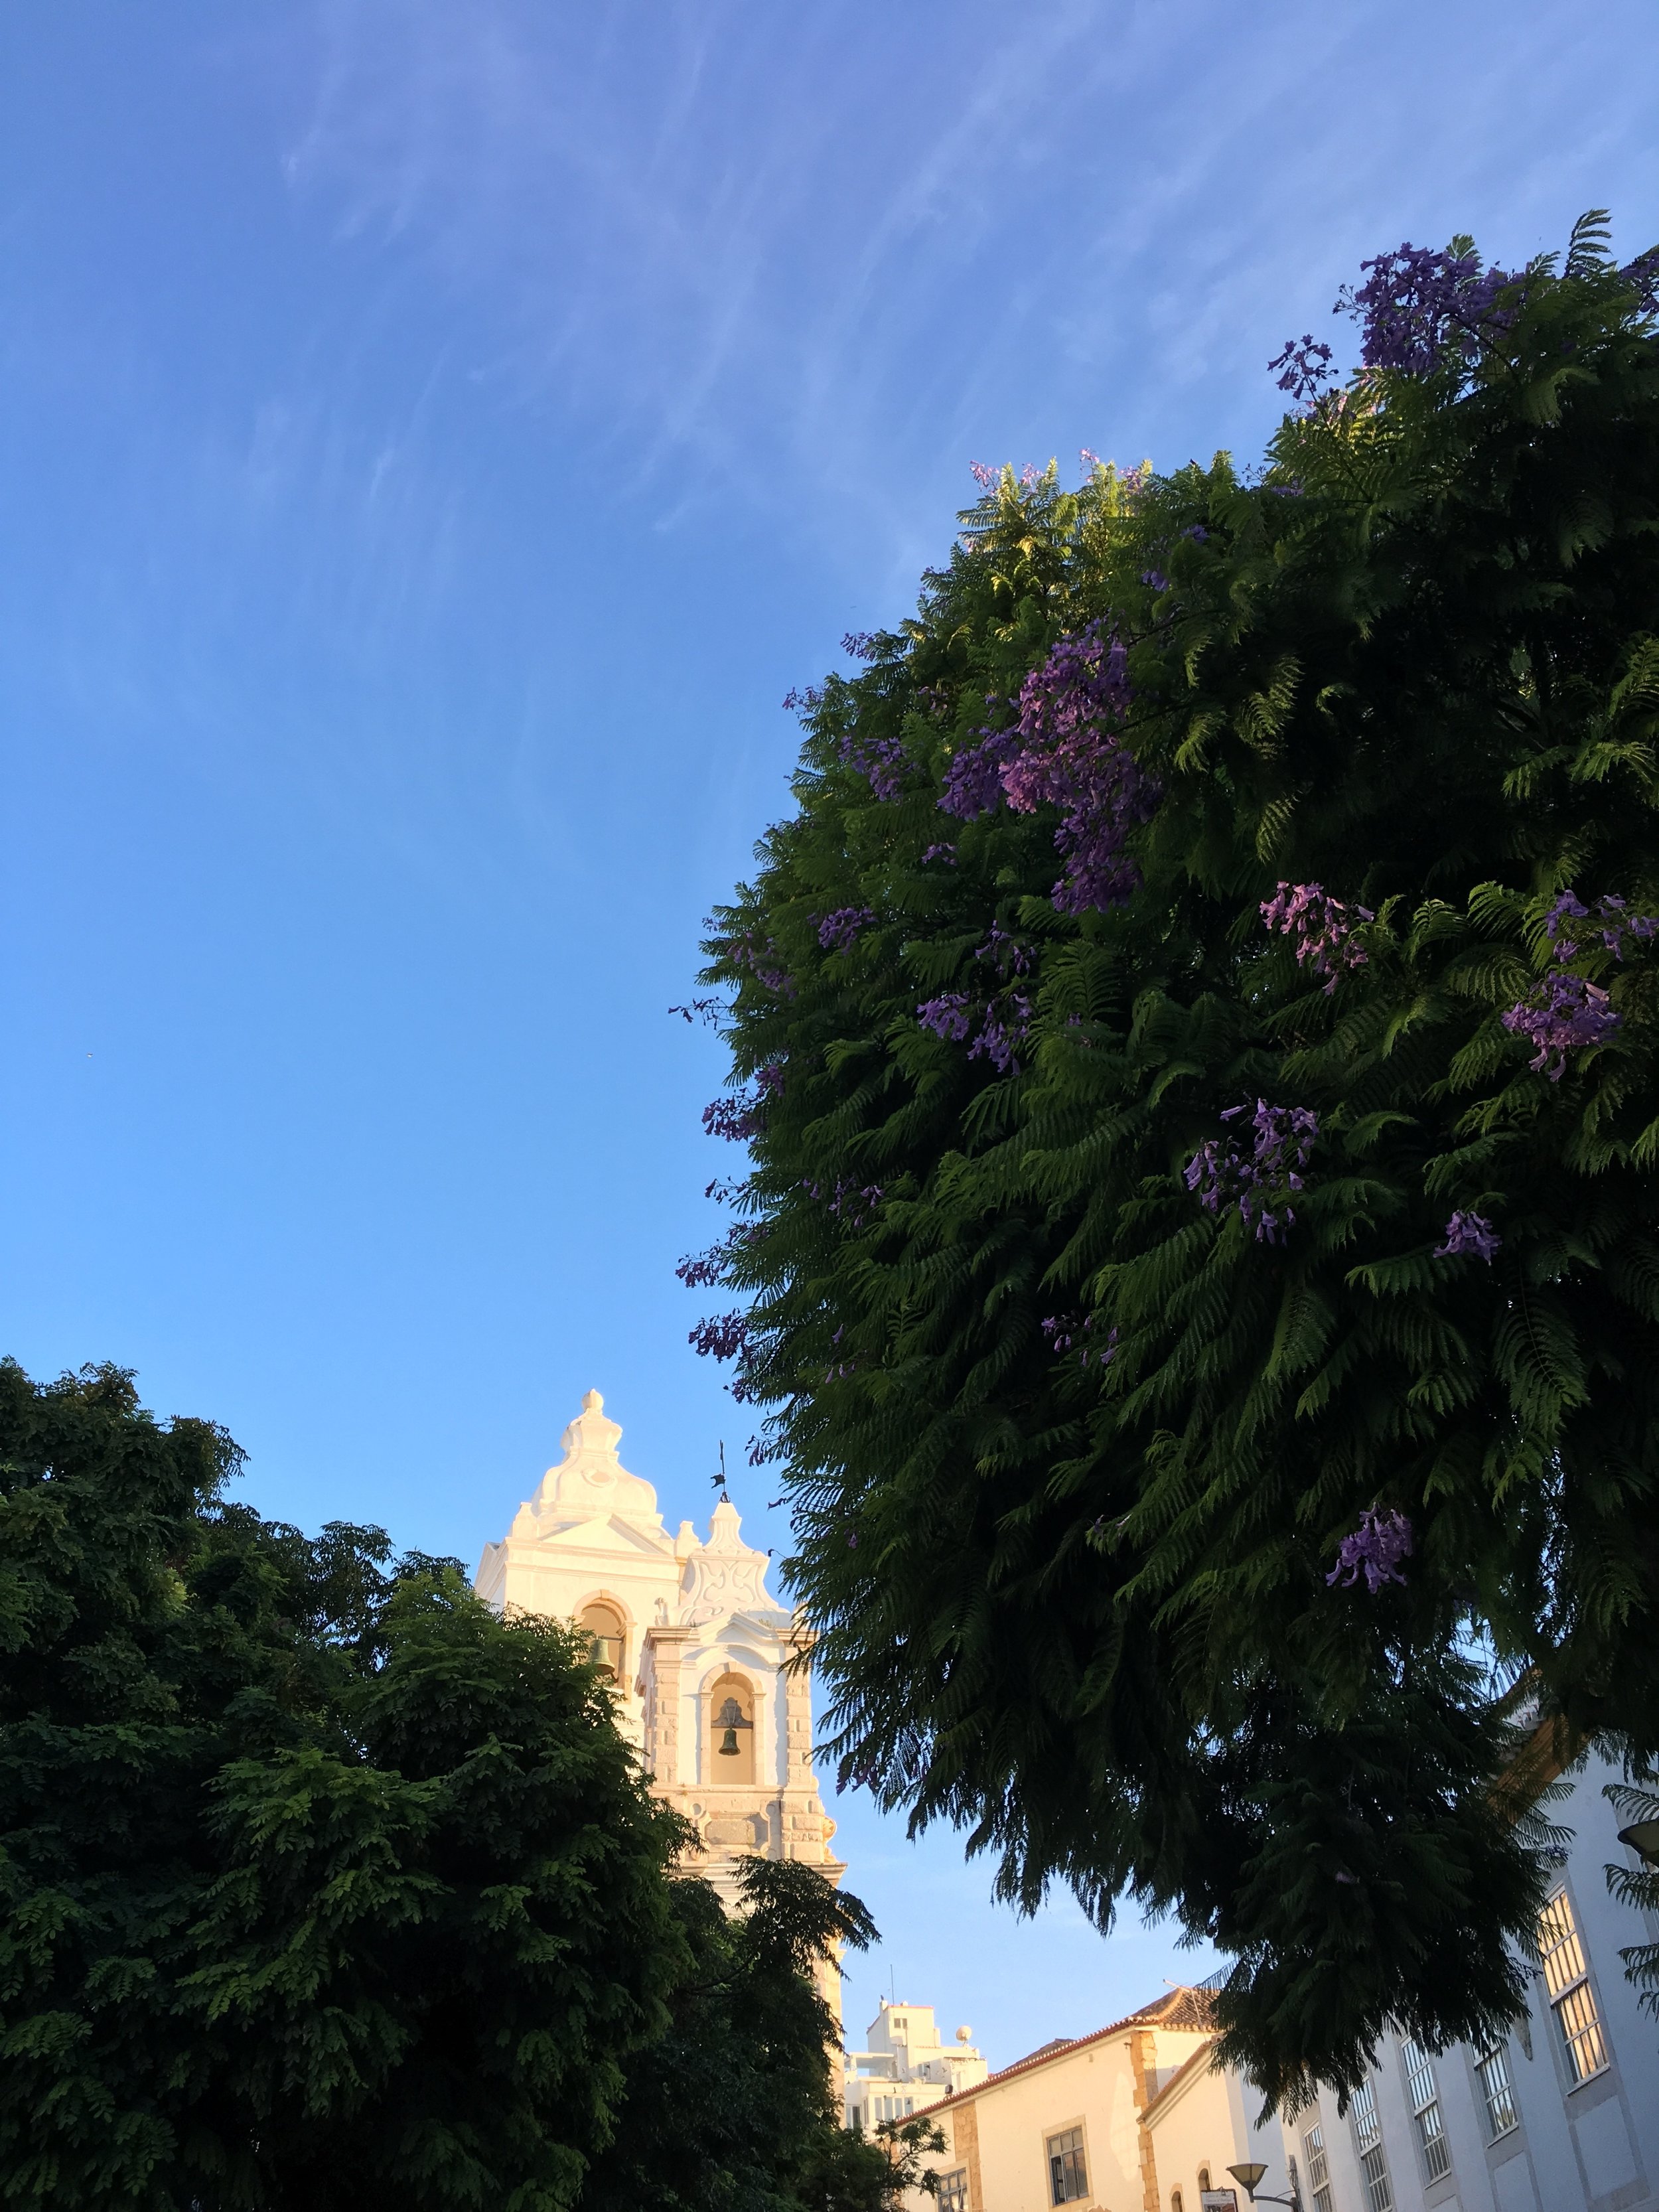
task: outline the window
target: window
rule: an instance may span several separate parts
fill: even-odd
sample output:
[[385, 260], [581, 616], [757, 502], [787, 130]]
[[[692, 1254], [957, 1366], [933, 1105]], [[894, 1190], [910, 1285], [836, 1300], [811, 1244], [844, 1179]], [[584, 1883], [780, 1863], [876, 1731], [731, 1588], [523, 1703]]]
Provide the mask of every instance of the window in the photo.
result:
[[624, 1646], [623, 1629], [620, 1615], [612, 1606], [597, 1601], [584, 1607], [579, 1623], [590, 1638], [592, 1658], [613, 1682], [622, 1680]]
[[1178, 2187], [1171, 2191], [1170, 2212], [1184, 2212], [1182, 2192]]
[[1334, 2197], [1329, 2185], [1328, 2157], [1322, 2134], [1322, 2124], [1316, 2124], [1307, 2130], [1304, 2136], [1304, 2151], [1308, 2163], [1308, 2177], [1314, 2212], [1334, 2212]]
[[1084, 2197], [1088, 2194], [1082, 2130], [1079, 2126], [1048, 2138], [1046, 2144], [1053, 2205], [1059, 2206]]
[[1407, 2039], [1400, 2046], [1405, 2069], [1408, 2097], [1424, 2164], [1425, 2179], [1431, 2183], [1444, 2177], [1451, 2168], [1437, 2094], [1437, 2087], [1431, 2060], [1413, 2040]]
[[855, 2105], [849, 2107], [848, 2124], [851, 2131], [862, 2134], [862, 2107]]
[[1604, 2069], [1609, 2062], [1595, 1996], [1588, 1978], [1587, 1963], [1570, 1899], [1564, 1888], [1548, 1900], [1540, 1919], [1540, 1951], [1549, 2000], [1575, 2086]]
[[1476, 2071], [1484, 2098], [1490, 2140], [1494, 2141], [1519, 2125], [1504, 2048], [1498, 2045], [1476, 2059]]
[[1394, 2212], [1394, 2201], [1381, 2139], [1381, 2130], [1370, 2083], [1363, 2081], [1355, 2090], [1349, 2107], [1356, 2151], [1366, 2189], [1369, 2212]]
[[750, 1784], [756, 1780], [753, 1692], [749, 1681], [736, 1673], [726, 1673], [713, 1683], [707, 1693], [708, 1748], [704, 1779], [714, 1784]]
[[965, 2168], [944, 2175], [940, 2180], [937, 2201], [939, 2212], [967, 2212], [967, 2172]]
[[894, 2096], [879, 2096], [872, 2099], [870, 2109], [872, 2124], [891, 2123], [910, 2117], [914, 2112], [914, 2099]]

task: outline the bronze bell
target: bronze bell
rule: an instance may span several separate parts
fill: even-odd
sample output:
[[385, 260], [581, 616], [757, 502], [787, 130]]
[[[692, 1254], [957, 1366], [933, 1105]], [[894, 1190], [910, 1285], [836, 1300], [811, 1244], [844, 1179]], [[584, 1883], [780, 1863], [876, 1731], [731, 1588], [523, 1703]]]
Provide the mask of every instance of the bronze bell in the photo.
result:
[[752, 1729], [752, 1723], [744, 1717], [736, 1697], [728, 1696], [714, 1720], [714, 1726], [724, 1733], [718, 1748], [719, 1755], [737, 1756], [739, 1751], [738, 1730]]

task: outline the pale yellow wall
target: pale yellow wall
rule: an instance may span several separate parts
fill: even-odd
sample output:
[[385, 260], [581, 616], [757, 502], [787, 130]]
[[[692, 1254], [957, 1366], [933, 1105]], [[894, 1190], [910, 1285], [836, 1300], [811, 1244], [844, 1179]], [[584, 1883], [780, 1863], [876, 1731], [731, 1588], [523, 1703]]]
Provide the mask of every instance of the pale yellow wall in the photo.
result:
[[1171, 2212], [1172, 2191], [1181, 2190], [1183, 2212], [1199, 2212], [1199, 2172], [1207, 2166], [1213, 2189], [1236, 2189], [1240, 2212], [1247, 2212], [1248, 2201], [1226, 2169], [1250, 2159], [1265, 2161], [1271, 2169], [1261, 2187], [1274, 2194], [1286, 2194], [1288, 2175], [1285, 2138], [1275, 2119], [1257, 2130], [1244, 2102], [1248, 2095], [1254, 2111], [1261, 2101], [1235, 2073], [1220, 2073], [1202, 2065], [1149, 2110], [1146, 2125], [1156, 2165], [1159, 2212]]
[[[1045, 2139], [1076, 2124], [1083, 2127], [1089, 2192], [1075, 2212], [1146, 2212], [1138, 2112], [1146, 2093], [1137, 2094], [1135, 2046], [1148, 2047], [1158, 2078], [1164, 2080], [1207, 2039], [1199, 2031], [1142, 2027], [1084, 2044], [1000, 2082], [994, 2079], [956, 2106], [946, 2104], [932, 2115], [946, 2134], [948, 2150], [929, 2160], [945, 2172], [963, 2165], [977, 2171], [978, 2193], [969, 2193], [969, 2212], [1051, 2212]], [[909, 2199], [908, 2212], [923, 2212], [933, 2201], [917, 2191]], [[1198, 2212], [1194, 2197], [1186, 2212]]]

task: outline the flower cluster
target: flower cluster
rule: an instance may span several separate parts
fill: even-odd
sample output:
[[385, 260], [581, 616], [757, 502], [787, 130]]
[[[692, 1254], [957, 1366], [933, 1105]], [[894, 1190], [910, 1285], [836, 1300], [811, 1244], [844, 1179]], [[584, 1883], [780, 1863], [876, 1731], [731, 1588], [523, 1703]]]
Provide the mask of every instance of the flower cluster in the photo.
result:
[[957, 849], [955, 844], [949, 842], [935, 842], [925, 848], [921, 855], [921, 863], [925, 865], [936, 859], [944, 859], [951, 865], [957, 865]]
[[1621, 1027], [1621, 1018], [1611, 1004], [1607, 990], [1562, 965], [1577, 955], [1585, 939], [1598, 935], [1605, 950], [1623, 961], [1631, 943], [1651, 940], [1659, 931], [1659, 918], [1632, 914], [1626, 900], [1609, 894], [1586, 908], [1570, 888], [1560, 894], [1546, 918], [1552, 965], [1527, 997], [1503, 1014], [1503, 1026], [1538, 1048], [1530, 1066], [1557, 1082], [1565, 1072], [1567, 1051], [1601, 1043]]
[[781, 1062], [761, 1066], [757, 1074], [757, 1090], [713, 1100], [702, 1110], [702, 1121], [706, 1134], [739, 1143], [758, 1135], [764, 1128], [767, 1098], [781, 1094], [785, 1074]]
[[763, 988], [788, 1000], [796, 996], [794, 981], [779, 964], [781, 957], [769, 939], [759, 940], [751, 930], [712, 940], [716, 950], [736, 966], [745, 969]]
[[699, 1354], [723, 1361], [740, 1357], [748, 1347], [748, 1316], [739, 1310], [724, 1315], [703, 1317], [689, 1334], [688, 1340]]
[[1483, 270], [1478, 255], [1414, 247], [1408, 243], [1360, 264], [1370, 276], [1357, 290], [1345, 287], [1337, 305], [1362, 319], [1362, 358], [1368, 366], [1426, 377], [1443, 365], [1461, 365], [1479, 345], [1485, 330], [1500, 328], [1512, 318], [1496, 306], [1499, 295], [1518, 281], [1515, 275], [1498, 269]]
[[1330, 896], [1318, 883], [1293, 885], [1281, 880], [1274, 899], [1261, 903], [1261, 917], [1270, 933], [1275, 931], [1293, 939], [1297, 963], [1326, 977], [1325, 991], [1331, 994], [1341, 973], [1366, 963], [1366, 952], [1352, 938], [1356, 918], [1369, 922], [1376, 918], [1370, 909], [1357, 905], [1351, 907]]
[[[848, 1178], [837, 1177], [828, 1196], [828, 1211], [855, 1228], [862, 1226], [885, 1196], [884, 1187], [875, 1185], [858, 1186]], [[813, 1201], [821, 1203], [826, 1197], [824, 1187], [810, 1178], [799, 1186]], [[842, 1332], [836, 1331], [837, 1342]]]
[[1400, 1560], [1413, 1551], [1413, 1531], [1410, 1520], [1398, 1510], [1382, 1513], [1370, 1508], [1361, 1515], [1357, 1528], [1340, 1541], [1336, 1565], [1326, 1578], [1328, 1586], [1353, 1587], [1363, 1575], [1370, 1595], [1376, 1595], [1386, 1583], [1405, 1583], [1406, 1577], [1396, 1571]]
[[677, 1264], [674, 1271], [679, 1280], [688, 1287], [708, 1286], [722, 1279], [732, 1260], [744, 1249], [755, 1243], [763, 1233], [760, 1224], [749, 1222], [732, 1224], [722, 1240], [702, 1253], [683, 1257]]
[[939, 805], [963, 818], [975, 818], [1005, 798], [1014, 811], [1030, 813], [1046, 804], [1058, 806], [1062, 816], [1054, 842], [1068, 864], [1053, 891], [1054, 904], [1062, 912], [1075, 913], [1123, 902], [1139, 886], [1139, 873], [1123, 849], [1127, 830], [1151, 816], [1162, 791], [1116, 737], [1130, 701], [1126, 650], [1121, 640], [1094, 622], [1059, 641], [1043, 664], [1026, 677], [1017, 702], [1018, 719], [1012, 728], [981, 732], [980, 743], [958, 753], [951, 763]]
[[1332, 348], [1315, 340], [1311, 333], [1304, 333], [1301, 340], [1289, 339], [1280, 355], [1267, 363], [1269, 373], [1278, 371], [1278, 387], [1290, 394], [1299, 404], [1309, 404], [1318, 397], [1321, 386], [1334, 374], [1330, 367]]
[[940, 994], [918, 1006], [916, 1012], [920, 1025], [946, 1041], [960, 1042], [967, 1037], [971, 1023], [969, 999], [962, 993], [949, 992]]
[[1030, 999], [1023, 993], [1012, 993], [994, 1001], [987, 1010], [979, 1032], [969, 1047], [969, 1058], [988, 1056], [1000, 1073], [1018, 1073], [1017, 1053], [1028, 1039], [1033, 1011]]
[[[1184, 1182], [1206, 1210], [1216, 1215], [1233, 1203], [1257, 1242], [1279, 1243], [1297, 1216], [1285, 1198], [1304, 1188], [1302, 1171], [1308, 1165], [1319, 1127], [1317, 1114], [1311, 1109], [1271, 1106], [1259, 1097], [1252, 1119], [1253, 1142], [1249, 1152], [1235, 1135], [1205, 1142], [1184, 1170]], [[1243, 1105], [1225, 1110], [1221, 1118], [1229, 1121], [1250, 1110]]]
[[1455, 1210], [1446, 1224], [1445, 1243], [1434, 1249], [1434, 1257], [1474, 1255], [1489, 1264], [1503, 1242], [1487, 1218], [1473, 1211]]
[[1571, 926], [1583, 920], [1591, 924], [1587, 935], [1600, 935], [1605, 950], [1623, 961], [1627, 940], [1649, 941], [1659, 933], [1659, 918], [1631, 915], [1627, 901], [1613, 894], [1602, 896], [1593, 909], [1585, 908], [1570, 888], [1559, 895], [1545, 920], [1555, 960], [1572, 959], [1579, 950], [1579, 937], [1565, 934]]
[[867, 907], [847, 907], [834, 911], [816, 920], [819, 945], [825, 950], [847, 949], [855, 941], [860, 931], [876, 919], [874, 910]]
[[868, 661], [874, 658], [875, 642], [872, 634], [857, 631], [849, 631], [841, 639], [842, 650], [851, 658]]
[[907, 760], [902, 743], [896, 738], [863, 738], [849, 734], [841, 740], [837, 750], [842, 762], [866, 777], [877, 800], [888, 804], [901, 796]]
[[1094, 1364], [1109, 1365], [1117, 1347], [1118, 1332], [1115, 1326], [1109, 1328], [1101, 1346], [1088, 1340], [1094, 1332], [1094, 1316], [1066, 1315], [1046, 1317], [1040, 1324], [1055, 1354], [1063, 1357], [1077, 1350], [1081, 1365], [1085, 1369]]
[[1607, 990], [1569, 970], [1548, 975], [1528, 999], [1507, 1011], [1502, 1018], [1504, 1026], [1538, 1048], [1530, 1066], [1556, 1082], [1565, 1073], [1568, 1050], [1600, 1044], [1620, 1027], [1620, 1018], [1610, 1003]]

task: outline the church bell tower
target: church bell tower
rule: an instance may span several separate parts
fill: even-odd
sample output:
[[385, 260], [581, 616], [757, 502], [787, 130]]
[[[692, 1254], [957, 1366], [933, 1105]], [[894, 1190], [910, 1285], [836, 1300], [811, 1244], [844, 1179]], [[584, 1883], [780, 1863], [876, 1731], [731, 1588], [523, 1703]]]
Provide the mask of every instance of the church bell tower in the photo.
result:
[[478, 1595], [497, 1607], [574, 1620], [586, 1628], [616, 1686], [618, 1722], [639, 1751], [655, 1792], [694, 1825], [700, 1849], [685, 1869], [702, 1875], [732, 1901], [737, 1865], [747, 1855], [805, 1860], [837, 1881], [844, 1869], [829, 1849], [836, 1828], [821, 1803], [812, 1763], [810, 1676], [803, 1661], [811, 1642], [804, 1623], [776, 1604], [766, 1588], [768, 1556], [743, 1542], [738, 1510], [722, 1496], [703, 1540], [686, 1521], [669, 1537], [651, 1484], [623, 1468], [617, 1455], [622, 1428], [605, 1413], [601, 1395], [591, 1389], [562, 1439], [563, 1456], [519, 1510], [505, 1540], [486, 1546], [476, 1582]]

